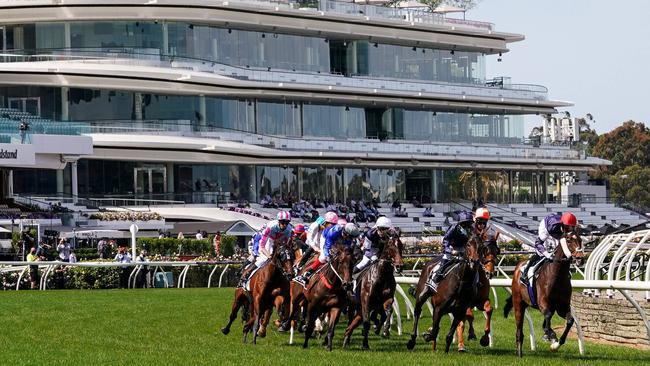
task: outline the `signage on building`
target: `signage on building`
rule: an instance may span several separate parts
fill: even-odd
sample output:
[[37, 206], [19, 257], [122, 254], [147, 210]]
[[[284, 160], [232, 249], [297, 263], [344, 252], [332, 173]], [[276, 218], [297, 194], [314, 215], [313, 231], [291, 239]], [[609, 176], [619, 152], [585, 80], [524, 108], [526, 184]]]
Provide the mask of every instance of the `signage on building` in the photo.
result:
[[0, 144], [0, 167], [24, 167], [28, 168], [35, 166], [35, 149], [33, 145], [29, 144]]

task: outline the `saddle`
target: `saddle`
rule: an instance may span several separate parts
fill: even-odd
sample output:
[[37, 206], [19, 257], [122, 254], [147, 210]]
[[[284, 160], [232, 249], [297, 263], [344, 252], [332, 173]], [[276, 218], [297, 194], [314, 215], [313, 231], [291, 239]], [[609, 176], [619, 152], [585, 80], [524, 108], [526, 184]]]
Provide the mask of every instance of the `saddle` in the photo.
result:
[[[434, 278], [435, 278], [442, 263], [438, 261], [429, 274], [429, 278], [426, 283], [427, 287], [428, 287], [435, 292], [438, 284], [434, 282]], [[449, 265], [441, 275], [443, 279], [462, 262], [456, 259], [452, 259], [453, 263]]]
[[[531, 288], [534, 288], [535, 283], [539, 275], [538, 271], [541, 268], [542, 264], [548, 261], [546, 258], [543, 258], [529, 268], [528, 273], [524, 274], [523, 272], [521, 275], [523, 279], [523, 275], [527, 278]], [[526, 260], [522, 265], [521, 268], [525, 268], [528, 264], [530, 260]]]
[[264, 268], [264, 266], [261, 267], [257, 268], [256, 268], [252, 271], [248, 278], [248, 280], [243, 283], [240, 287], [245, 290], [249, 292], [250, 292], [250, 282], [253, 277], [257, 271], [258, 271], [262, 268]]

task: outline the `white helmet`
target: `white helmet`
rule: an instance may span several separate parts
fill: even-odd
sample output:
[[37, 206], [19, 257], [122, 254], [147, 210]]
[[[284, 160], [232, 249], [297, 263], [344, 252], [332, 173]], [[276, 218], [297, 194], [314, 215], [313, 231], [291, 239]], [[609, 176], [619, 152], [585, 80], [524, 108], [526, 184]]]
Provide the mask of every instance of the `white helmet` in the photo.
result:
[[392, 223], [390, 219], [384, 216], [380, 217], [379, 217], [376, 222], [375, 227], [384, 228], [390, 228], [392, 227]]
[[344, 229], [345, 233], [346, 233], [352, 237], [357, 237], [360, 235], [360, 231], [358, 227], [353, 223], [347, 223], [346, 225], [345, 223]]

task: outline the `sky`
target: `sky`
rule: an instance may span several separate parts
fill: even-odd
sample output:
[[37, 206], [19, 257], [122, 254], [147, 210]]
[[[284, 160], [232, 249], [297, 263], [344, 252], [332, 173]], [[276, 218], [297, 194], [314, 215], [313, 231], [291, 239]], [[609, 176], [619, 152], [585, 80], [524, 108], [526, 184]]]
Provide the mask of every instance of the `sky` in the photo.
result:
[[[629, 119], [650, 125], [650, 1], [639, 0], [481, 0], [476, 7], [467, 12], [466, 19], [494, 22], [496, 31], [524, 34], [527, 39], [508, 45], [511, 51], [503, 55], [502, 62], [497, 62], [497, 56], [489, 56], [486, 65], [488, 78], [496, 76], [510, 76], [513, 83], [538, 84], [548, 87], [550, 100], [570, 101], [576, 106], [559, 109], [570, 112], [572, 117], [592, 113], [596, 122], [591, 124], [599, 134], [610, 131]], [[540, 125], [536, 116], [528, 116], [526, 120], [526, 135], [534, 125]]]

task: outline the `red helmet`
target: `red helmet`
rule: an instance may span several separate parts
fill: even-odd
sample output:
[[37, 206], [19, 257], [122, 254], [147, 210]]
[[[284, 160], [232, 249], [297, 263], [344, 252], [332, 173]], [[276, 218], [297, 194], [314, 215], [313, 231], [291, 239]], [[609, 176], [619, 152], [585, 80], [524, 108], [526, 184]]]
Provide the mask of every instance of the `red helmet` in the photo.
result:
[[304, 232], [305, 232], [305, 226], [303, 224], [299, 224], [293, 227], [293, 233], [294, 233], [298, 235]]
[[488, 221], [490, 217], [490, 214], [487, 208], [481, 207], [476, 210], [474, 219], [475, 221], [481, 219]]
[[577, 226], [577, 219], [575, 215], [569, 212], [565, 212], [561, 217], [561, 221], [563, 225], [570, 226]]

